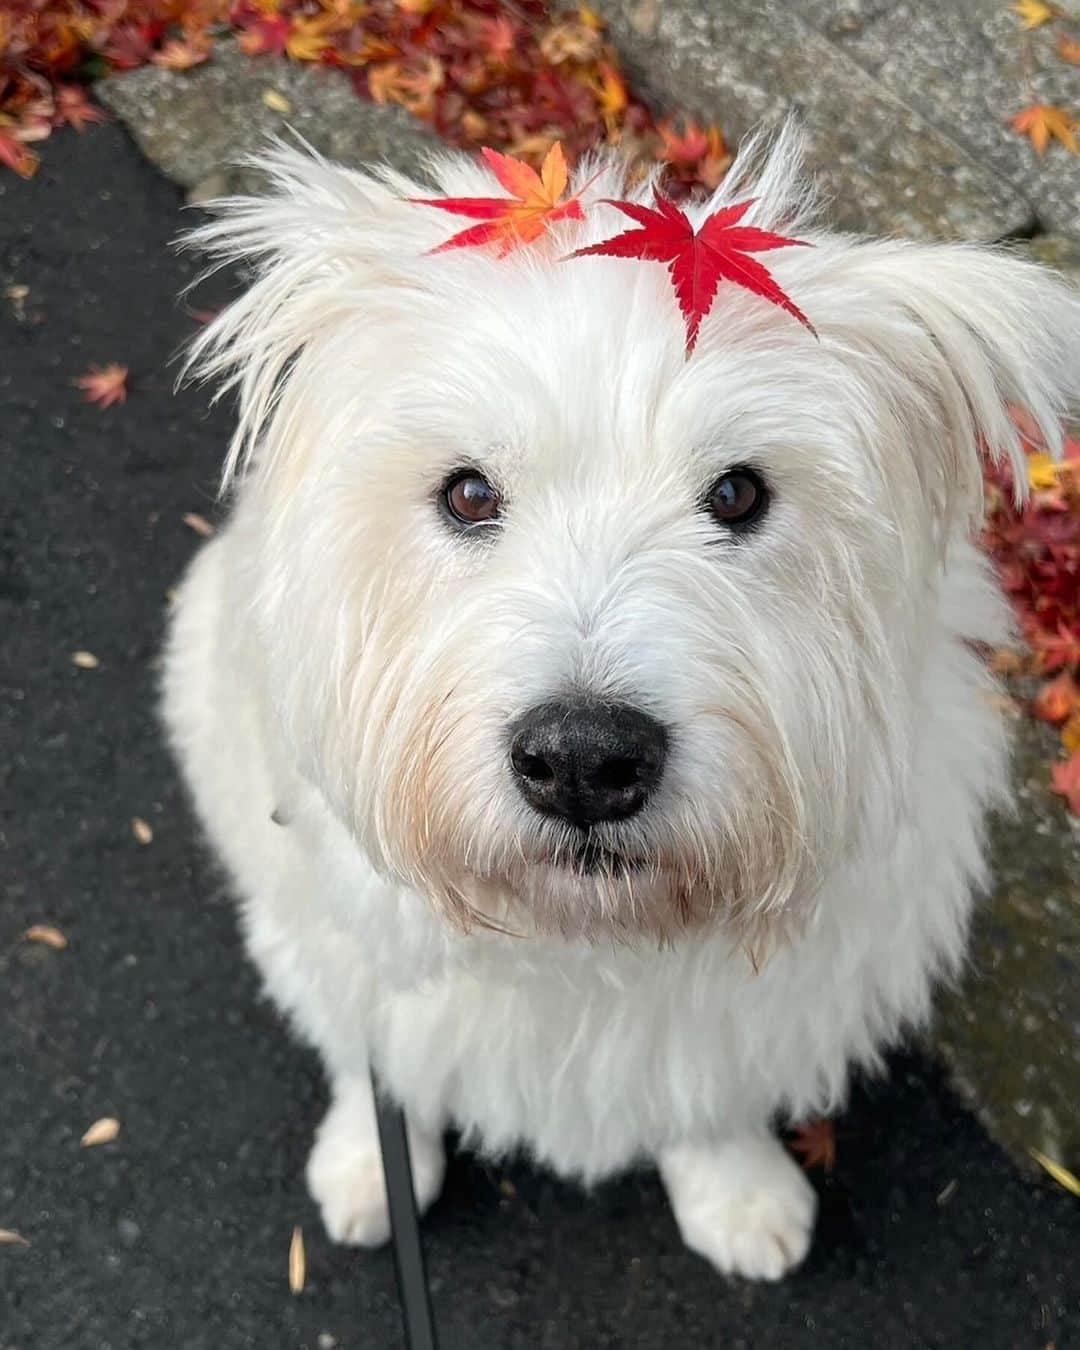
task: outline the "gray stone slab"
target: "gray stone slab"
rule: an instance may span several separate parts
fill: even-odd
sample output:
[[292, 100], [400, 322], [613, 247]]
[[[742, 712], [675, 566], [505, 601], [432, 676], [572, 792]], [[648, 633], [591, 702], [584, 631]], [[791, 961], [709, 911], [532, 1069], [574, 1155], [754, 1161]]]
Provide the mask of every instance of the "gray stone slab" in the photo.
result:
[[[251, 59], [231, 43], [222, 42], [209, 62], [184, 73], [148, 67], [103, 81], [94, 89], [101, 101], [124, 122], [145, 154], [171, 179], [189, 190], [192, 201], [259, 186], [257, 174], [234, 168], [237, 158], [265, 146], [269, 136], [293, 127], [320, 152], [352, 166], [384, 159], [405, 171], [421, 172], [424, 154], [440, 142], [399, 105], [378, 105], [357, 96], [341, 72], [274, 59]], [[278, 111], [265, 102], [266, 91], [288, 103], [288, 111]]]
[[994, 1136], [1018, 1158], [1026, 1161], [1029, 1148], [1036, 1148], [1080, 1174], [1080, 821], [1068, 815], [1062, 801], [1050, 793], [1048, 763], [1060, 753], [1056, 734], [1024, 717], [1018, 722], [1015, 778], [1019, 809], [1015, 818], [993, 822], [993, 893], [978, 913], [968, 971], [959, 988], [941, 996], [932, 1041], [951, 1069], [952, 1079]]
[[1023, 195], [937, 130], [779, 0], [591, 0], [606, 20], [636, 87], [660, 110], [683, 110], [717, 121], [733, 137], [791, 107], [801, 110], [809, 138], [810, 162], [830, 199], [830, 218], [845, 228], [912, 235], [991, 239], [1030, 230], [1033, 211]]
[[947, 5], [929, 5], [920, 0], [789, 0], [790, 7], [826, 34], [868, 72], [963, 144], [976, 158], [1016, 185], [1031, 201], [1042, 226], [1080, 236], [1080, 157], [1055, 144], [1040, 159], [1031, 144], [1008, 127], [1010, 116], [1033, 100], [1062, 106], [1075, 112], [1080, 104], [1080, 68], [1057, 57], [1055, 30], [1047, 25], [1025, 36], [1018, 18], [1002, 0], [953, 0]]

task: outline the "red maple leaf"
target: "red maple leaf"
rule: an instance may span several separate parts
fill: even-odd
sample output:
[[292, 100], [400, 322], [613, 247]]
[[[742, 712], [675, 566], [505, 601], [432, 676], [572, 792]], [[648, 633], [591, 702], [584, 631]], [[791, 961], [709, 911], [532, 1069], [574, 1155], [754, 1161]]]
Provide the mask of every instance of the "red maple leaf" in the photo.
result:
[[836, 1143], [834, 1127], [832, 1121], [826, 1118], [816, 1118], [797, 1127], [789, 1144], [792, 1151], [800, 1155], [804, 1169], [820, 1167], [827, 1173], [832, 1172], [836, 1159]]
[[124, 403], [127, 394], [126, 383], [129, 368], [117, 363], [111, 363], [102, 368], [92, 364], [86, 373], [73, 381], [74, 385], [83, 391], [83, 397], [88, 402], [97, 404], [100, 408], [105, 409], [116, 403]]
[[429, 206], [483, 222], [458, 233], [431, 251], [436, 254], [451, 249], [497, 243], [500, 257], [524, 243], [532, 242], [546, 231], [550, 223], [563, 219], [583, 219], [579, 193], [565, 200], [560, 200], [568, 182], [567, 168], [560, 142], [556, 142], [548, 152], [539, 175], [527, 163], [485, 147], [481, 151], [499, 183], [512, 195], [499, 198], [466, 198], [412, 199], [415, 204]]
[[685, 214], [657, 191], [655, 210], [625, 200], [607, 202], [638, 223], [640, 229], [628, 230], [598, 244], [578, 249], [569, 257], [607, 256], [667, 263], [687, 328], [687, 354], [694, 349], [702, 319], [709, 312], [721, 281], [729, 280], [784, 309], [814, 333], [813, 325], [776, 282], [768, 270], [749, 254], [789, 246], [807, 246], [804, 242], [740, 223], [753, 203], [752, 199], [715, 211], [696, 232]]

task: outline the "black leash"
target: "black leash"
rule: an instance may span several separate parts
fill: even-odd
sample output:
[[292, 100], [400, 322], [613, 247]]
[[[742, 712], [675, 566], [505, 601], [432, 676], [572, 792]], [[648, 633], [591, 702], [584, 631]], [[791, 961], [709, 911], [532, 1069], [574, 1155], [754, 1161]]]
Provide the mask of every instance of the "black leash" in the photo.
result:
[[381, 1094], [373, 1072], [372, 1081], [392, 1232], [392, 1240], [400, 1304], [401, 1303], [407, 1350], [437, 1350], [437, 1340], [432, 1312], [414, 1191], [404, 1111]]

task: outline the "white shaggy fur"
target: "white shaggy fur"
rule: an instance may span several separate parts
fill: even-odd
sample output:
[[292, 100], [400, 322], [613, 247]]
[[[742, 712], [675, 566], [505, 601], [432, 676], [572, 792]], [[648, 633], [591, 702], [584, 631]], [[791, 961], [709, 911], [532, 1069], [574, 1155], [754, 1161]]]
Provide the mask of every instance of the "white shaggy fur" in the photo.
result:
[[[432, 193], [389, 172], [355, 173], [285, 148], [265, 159], [274, 187], [266, 200], [231, 200], [197, 241], [254, 272], [253, 285], [197, 343], [197, 364], [239, 391], [240, 423], [225, 471], [237, 498], [229, 524], [194, 560], [175, 609], [165, 679], [165, 718], [204, 824], [240, 892], [247, 943], [273, 998], [324, 1057], [335, 1099], [310, 1161], [309, 1182], [334, 1238], [370, 1244], [388, 1233], [367, 1077], [371, 1063], [408, 1111], [421, 1204], [441, 1184], [441, 1130], [452, 1121], [488, 1151], [524, 1147], [560, 1172], [589, 1181], [646, 1158], [658, 1161], [686, 1241], [725, 1271], [775, 1279], [805, 1255], [814, 1212], [811, 1188], [767, 1132], [774, 1121], [835, 1108], [852, 1064], [875, 1064], [881, 1047], [927, 1011], [932, 980], [961, 961], [973, 889], [983, 883], [982, 815], [1006, 790], [1006, 744], [977, 644], [1000, 644], [1009, 629], [1004, 603], [969, 537], [980, 508], [979, 451], [1019, 456], [1008, 404], [1028, 409], [1053, 449], [1067, 397], [1076, 391], [1080, 306], [1059, 280], [999, 250], [852, 239], [813, 227], [790, 133], [766, 157], [757, 143], [697, 216], [753, 193], [752, 222], [813, 240], [765, 259], [820, 335], [740, 288], [724, 283], [691, 360], [666, 270], [656, 264], [563, 256], [627, 224], [603, 204], [502, 261], [481, 249], [429, 256], [455, 219], [402, 199]], [[647, 866], [585, 875], [564, 865], [569, 829], [533, 813], [514, 789], [505, 729], [522, 710], [569, 689], [644, 707], [671, 730], [672, 753], [660, 788], [638, 817], [596, 828], [603, 846]], [[439, 485], [461, 465], [480, 467], [505, 495], [504, 521], [478, 542], [451, 534], [434, 505]], [[698, 505], [709, 483], [737, 464], [753, 464], [774, 490], [770, 513], [754, 535], [734, 541]], [[452, 195], [492, 195], [493, 179], [463, 156], [433, 161], [438, 188]], [[606, 165], [587, 199], [625, 195], [619, 166]]]

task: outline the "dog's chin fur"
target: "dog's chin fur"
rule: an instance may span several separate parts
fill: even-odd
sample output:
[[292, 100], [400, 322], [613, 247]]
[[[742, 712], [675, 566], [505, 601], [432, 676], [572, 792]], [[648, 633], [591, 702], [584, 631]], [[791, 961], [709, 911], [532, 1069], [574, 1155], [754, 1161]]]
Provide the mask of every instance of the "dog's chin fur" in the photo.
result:
[[[769, 253], [776, 279], [815, 323], [816, 336], [766, 301], [723, 283], [691, 359], [666, 270], [643, 262], [565, 256], [625, 223], [598, 199], [634, 195], [617, 163], [581, 165], [578, 187], [597, 171], [586, 216], [500, 261], [482, 249], [432, 256], [451, 218], [406, 198], [492, 194], [490, 175], [460, 155], [433, 159], [434, 190], [388, 172], [354, 173], [286, 148], [268, 155], [269, 197], [228, 202], [197, 242], [251, 272], [252, 286], [196, 342], [195, 364], [239, 394], [240, 420], [224, 475], [236, 498], [229, 524], [196, 558], [176, 605], [165, 672], [165, 718], [203, 822], [236, 881], [250, 949], [274, 998], [324, 1056], [336, 1097], [308, 1173], [333, 1235], [374, 1242], [386, 1227], [366, 1078], [371, 1063], [407, 1108], [428, 1199], [442, 1174], [437, 1132], [451, 1120], [488, 1150], [525, 1146], [562, 1172], [592, 1179], [644, 1156], [658, 1159], [687, 1240], [722, 1269], [776, 1276], [805, 1252], [813, 1200], [763, 1136], [774, 1117], [834, 1108], [852, 1064], [875, 1064], [883, 1045], [927, 1011], [932, 980], [960, 964], [973, 890], [983, 883], [982, 819], [1007, 786], [1006, 742], [978, 648], [1008, 640], [1006, 605], [969, 539], [981, 509], [981, 453], [1008, 458], [1024, 483], [1023, 453], [1009, 409], [1024, 408], [1051, 452], [1075, 388], [1080, 306], [1060, 280], [1000, 250], [852, 239], [816, 227], [790, 132], [766, 155], [755, 143], [695, 219], [736, 199], [756, 198], [746, 223], [797, 234], [814, 246]], [[521, 797], [508, 763], [507, 730], [526, 709], [568, 693], [636, 706], [663, 724], [671, 741], [662, 779], [640, 814], [583, 835], [538, 816]], [[734, 465], [751, 465], [772, 489], [770, 510], [752, 532], [736, 539], [701, 507], [710, 484]], [[469, 537], [453, 533], [437, 503], [441, 484], [460, 467], [481, 469], [503, 493], [501, 523]]]

